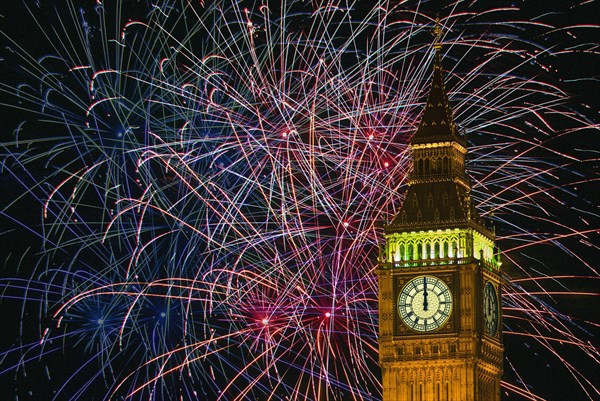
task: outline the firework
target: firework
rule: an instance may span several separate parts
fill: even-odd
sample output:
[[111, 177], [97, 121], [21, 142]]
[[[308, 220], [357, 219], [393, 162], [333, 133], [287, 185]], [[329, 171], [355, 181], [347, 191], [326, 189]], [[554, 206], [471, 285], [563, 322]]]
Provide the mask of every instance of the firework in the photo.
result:
[[[417, 124], [428, 89], [432, 58], [430, 32], [435, 12], [417, 3], [381, 4], [297, 2], [217, 4], [180, 0], [132, 6], [117, 1], [81, 7], [70, 2], [53, 8], [25, 3], [17, 8], [37, 30], [43, 51], [6, 28], [5, 67], [16, 72], [0, 86], [14, 131], [3, 147], [2, 172], [9, 196], [1, 202], [9, 229], [3, 237], [20, 242], [27, 238], [33, 250], [7, 253], [2, 305], [17, 319], [15, 341], [2, 350], [1, 370], [15, 396], [59, 399], [376, 400], [381, 395], [377, 362], [377, 294], [375, 270], [382, 225], [393, 217], [402, 200], [410, 162], [407, 143]], [[595, 151], [580, 138], [598, 134], [592, 111], [569, 98], [563, 84], [552, 76], [554, 59], [582, 54], [597, 56], [597, 48], [578, 38], [594, 26], [555, 26], [550, 14], [527, 19], [520, 8], [489, 9], [460, 1], [441, 10], [447, 82], [457, 124], [469, 138], [474, 194], [482, 213], [494, 221], [510, 274], [504, 295], [505, 339], [552, 354], [550, 360], [570, 373], [575, 390], [592, 400], [599, 392], [586, 365], [597, 365], [598, 349], [590, 343], [595, 322], [575, 319], [560, 302], [573, 298], [592, 299], [598, 292], [577, 289], [581, 282], [597, 280], [597, 215], [593, 204], [577, 193], [598, 178], [589, 174]], [[534, 400], [546, 397], [527, 368], [508, 348], [504, 388], [508, 395]], [[571, 266], [565, 271], [553, 267], [551, 258], [569, 258]], [[42, 376], [52, 393], [31, 385]]]

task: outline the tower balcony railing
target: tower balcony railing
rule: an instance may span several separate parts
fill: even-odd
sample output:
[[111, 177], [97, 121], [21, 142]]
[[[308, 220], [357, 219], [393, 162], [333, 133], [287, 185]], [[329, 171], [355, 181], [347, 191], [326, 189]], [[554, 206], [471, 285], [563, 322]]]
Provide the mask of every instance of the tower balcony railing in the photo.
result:
[[467, 257], [455, 257], [433, 258], [408, 260], [394, 261], [389, 261], [380, 265], [384, 269], [408, 268], [430, 266], [464, 265], [475, 262], [480, 264], [485, 268], [491, 271], [499, 271], [501, 264], [499, 258], [495, 258], [483, 260], [471, 256]]
[[411, 267], [432, 266], [458, 264], [467, 264], [473, 261], [473, 257], [445, 257], [447, 258], [421, 259], [415, 259], [396, 261], [392, 261], [386, 264], [390, 268], [402, 268]]

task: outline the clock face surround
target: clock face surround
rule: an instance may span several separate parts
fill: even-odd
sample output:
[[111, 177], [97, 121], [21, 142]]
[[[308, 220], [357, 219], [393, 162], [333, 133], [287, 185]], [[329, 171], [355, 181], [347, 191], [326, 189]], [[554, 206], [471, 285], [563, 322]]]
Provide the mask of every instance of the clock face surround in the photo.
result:
[[400, 317], [404, 324], [413, 330], [419, 332], [428, 332], [436, 330], [443, 326], [448, 320], [452, 311], [452, 296], [449, 286], [441, 279], [434, 276], [420, 276], [412, 279], [405, 284], [398, 297], [398, 312]]
[[486, 282], [484, 287], [483, 300], [483, 317], [484, 323], [485, 333], [490, 336], [495, 336], [498, 330], [499, 307], [498, 298], [495, 286], [490, 282]]

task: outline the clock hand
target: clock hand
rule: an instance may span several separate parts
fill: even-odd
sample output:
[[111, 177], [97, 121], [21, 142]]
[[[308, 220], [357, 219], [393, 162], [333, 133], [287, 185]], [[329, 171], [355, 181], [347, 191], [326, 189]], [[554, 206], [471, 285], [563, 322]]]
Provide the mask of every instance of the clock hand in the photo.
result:
[[428, 304], [427, 299], [428, 295], [427, 290], [427, 280], [428, 279], [424, 278], [424, 285], [423, 304], [423, 309], [424, 311], [428, 311]]

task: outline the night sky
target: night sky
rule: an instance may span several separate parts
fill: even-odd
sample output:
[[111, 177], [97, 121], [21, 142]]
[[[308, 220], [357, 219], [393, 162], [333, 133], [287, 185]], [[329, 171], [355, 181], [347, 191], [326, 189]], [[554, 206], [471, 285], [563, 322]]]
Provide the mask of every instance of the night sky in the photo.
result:
[[[315, 382], [334, 400], [378, 400], [375, 267], [383, 220], [392, 218], [406, 190], [407, 140], [415, 129], [428, 88], [430, 28], [437, 13], [450, 28], [444, 39], [444, 66], [456, 123], [469, 135], [469, 168], [480, 213], [495, 225], [507, 280], [503, 302], [505, 355], [503, 400], [600, 400], [600, 302], [599, 136], [600, 12], [597, 1], [550, 1], [389, 2], [388, 32], [380, 37], [374, 23], [358, 29], [360, 20], [374, 21], [367, 1], [319, 8], [316, 1], [268, 2], [271, 21], [286, 20], [286, 35], [268, 29], [260, 2], [245, 1], [234, 7], [212, 7], [211, 1], [11, 1], [0, 4], [0, 318], [0, 400], [152, 400], [281, 399], [318, 399]], [[272, 38], [294, 41], [287, 54], [276, 61], [261, 56], [288, 48]], [[340, 130], [331, 143], [310, 137], [313, 125], [320, 132]], [[395, 44], [381, 54], [374, 49], [378, 43]], [[356, 137], [373, 135], [376, 145]], [[290, 75], [278, 77], [284, 64]]]

